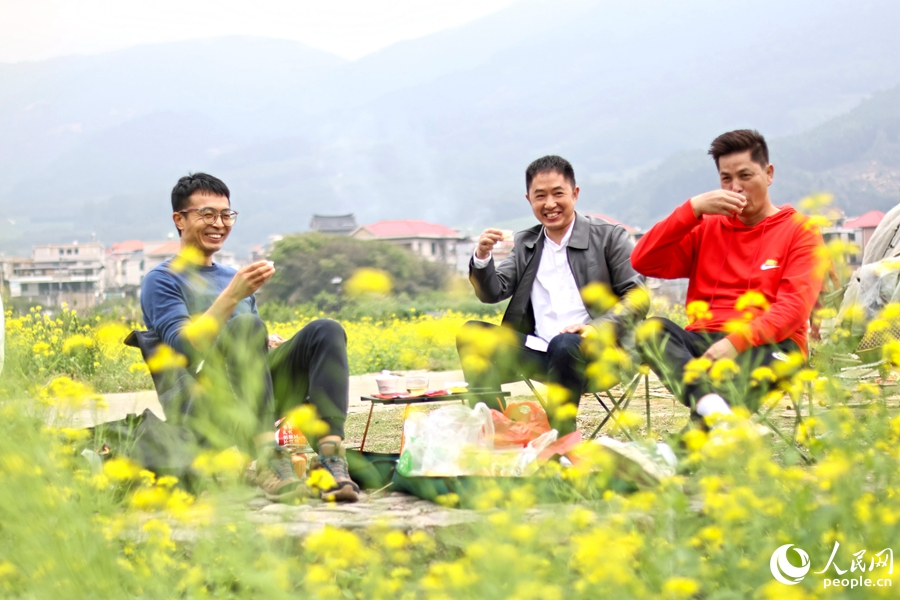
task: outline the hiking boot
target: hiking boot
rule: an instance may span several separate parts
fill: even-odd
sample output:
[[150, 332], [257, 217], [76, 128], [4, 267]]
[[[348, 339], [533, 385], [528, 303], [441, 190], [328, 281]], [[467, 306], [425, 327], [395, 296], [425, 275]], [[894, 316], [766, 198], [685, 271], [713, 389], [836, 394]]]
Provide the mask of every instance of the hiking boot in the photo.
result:
[[652, 447], [636, 442], [624, 443], [609, 437], [601, 437], [595, 441], [615, 458], [612, 475], [618, 479], [635, 484], [641, 488], [648, 488], [657, 486], [663, 479], [675, 476], [677, 460], [671, 448], [666, 443], [659, 443]]
[[279, 502], [307, 497], [311, 495], [309, 489], [295, 473], [291, 459], [289, 455], [280, 451], [276, 451], [267, 459], [258, 459], [257, 464], [256, 484], [264, 492], [267, 499]]
[[319, 449], [318, 460], [319, 466], [329, 472], [334, 479], [335, 485], [331, 488], [322, 492], [321, 496], [323, 500], [345, 502], [358, 502], [360, 490], [358, 485], [349, 478], [348, 466], [343, 445], [339, 442], [328, 441], [319, 443]]

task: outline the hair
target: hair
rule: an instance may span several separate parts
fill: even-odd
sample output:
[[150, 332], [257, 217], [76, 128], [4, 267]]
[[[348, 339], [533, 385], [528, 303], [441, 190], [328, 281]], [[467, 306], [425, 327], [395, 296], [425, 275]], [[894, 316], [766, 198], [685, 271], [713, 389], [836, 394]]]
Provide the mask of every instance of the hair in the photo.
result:
[[534, 161], [527, 167], [525, 175], [526, 185], [526, 191], [529, 191], [532, 182], [535, 176], [541, 173], [554, 172], [561, 174], [574, 189], [576, 185], [574, 170], [571, 164], [565, 159], [559, 156], [553, 155], [547, 155]]
[[185, 209], [188, 204], [190, 196], [197, 191], [204, 191], [214, 195], [223, 196], [228, 198], [230, 204], [230, 192], [227, 186], [219, 179], [211, 175], [204, 173], [193, 173], [179, 179], [172, 191], [171, 200], [173, 212], [177, 212]]
[[764, 138], [758, 131], [749, 129], [743, 129], [727, 132], [714, 139], [710, 146], [708, 154], [712, 156], [718, 170], [719, 160], [722, 156], [749, 151], [752, 160], [765, 168], [769, 163], [768, 147]]

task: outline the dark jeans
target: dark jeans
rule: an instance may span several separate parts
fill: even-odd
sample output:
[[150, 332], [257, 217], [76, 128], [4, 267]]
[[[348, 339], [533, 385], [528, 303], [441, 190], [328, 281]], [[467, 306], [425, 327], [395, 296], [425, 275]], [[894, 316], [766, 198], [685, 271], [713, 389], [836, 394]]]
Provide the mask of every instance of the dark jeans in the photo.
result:
[[[547, 352], [540, 352], [525, 347], [525, 336], [509, 328], [478, 321], [468, 321], [457, 335], [457, 346], [465, 377], [472, 390], [479, 388], [499, 391], [501, 384], [523, 380], [525, 377], [547, 383], [555, 383], [566, 389], [569, 394], [562, 403], [549, 402], [548, 417], [553, 428], [557, 429], [561, 437], [577, 429], [574, 414], [557, 416], [558, 408], [566, 404], [574, 404], [576, 410], [586, 384], [585, 371], [587, 361], [581, 349], [582, 338], [576, 334], [561, 334], [554, 337], [550, 342]], [[500, 409], [499, 403], [490, 407]]]
[[[275, 420], [301, 404], [309, 402], [317, 409], [318, 417], [328, 425], [328, 435], [344, 436], [344, 428], [348, 407], [349, 381], [345, 331], [338, 322], [322, 319], [311, 322], [276, 349], [269, 350], [267, 344], [268, 333], [264, 321], [253, 315], [240, 315], [229, 320], [217, 338], [211, 351], [205, 356], [203, 366], [197, 376], [203, 401], [195, 402], [190, 421], [202, 436], [216, 446], [227, 447], [236, 443], [244, 449], [251, 449], [254, 435], [272, 430]], [[304, 432], [315, 447], [317, 438], [312, 432]]]
[[717, 385], [707, 377], [702, 377], [692, 383], [684, 383], [685, 366], [693, 359], [701, 357], [709, 347], [726, 336], [725, 332], [703, 332], [687, 331], [668, 319], [654, 317], [646, 321], [658, 323], [658, 330], [653, 339], [638, 345], [642, 360], [647, 363], [668, 389], [684, 404], [694, 410], [699, 399], [710, 393], [718, 393], [731, 405], [743, 405], [753, 412], [758, 410], [761, 398], [772, 388], [772, 382], [767, 381], [753, 382], [751, 376], [754, 369], [763, 366], [769, 366], [778, 361], [781, 355], [799, 353], [799, 347], [790, 339], [776, 344], [749, 348], [734, 360], [741, 371], [727, 384]]

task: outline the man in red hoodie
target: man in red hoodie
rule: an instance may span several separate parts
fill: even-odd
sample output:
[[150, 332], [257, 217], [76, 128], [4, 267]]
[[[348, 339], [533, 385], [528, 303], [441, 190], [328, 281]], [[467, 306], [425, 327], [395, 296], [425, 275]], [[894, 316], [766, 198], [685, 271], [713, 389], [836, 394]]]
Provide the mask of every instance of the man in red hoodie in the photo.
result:
[[[807, 325], [828, 263], [820, 233], [789, 205], [775, 207], [768, 193], [774, 174], [764, 137], [754, 130], [736, 130], [721, 135], [712, 142], [709, 152], [718, 167], [721, 188], [692, 197], [640, 239], [631, 256], [633, 268], [645, 276], [667, 279], [688, 278], [687, 309], [690, 323], [685, 330], [668, 319], [656, 317], [644, 324], [642, 357], [673, 393], [701, 417], [730, 412], [729, 404], [742, 404], [755, 411], [774, 374], [785, 371], [772, 364], [781, 361], [784, 367], [798, 364], [797, 356], [807, 357]], [[735, 363], [740, 369], [740, 375], [730, 373]], [[709, 358], [690, 364], [694, 358]], [[721, 359], [719, 366], [705, 370]]]

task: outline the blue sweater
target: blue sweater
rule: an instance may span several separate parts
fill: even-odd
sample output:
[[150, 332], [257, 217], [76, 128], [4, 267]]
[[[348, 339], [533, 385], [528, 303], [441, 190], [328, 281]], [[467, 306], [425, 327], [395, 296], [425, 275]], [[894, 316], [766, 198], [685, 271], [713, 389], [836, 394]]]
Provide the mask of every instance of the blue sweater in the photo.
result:
[[[205, 313], [234, 277], [236, 270], [216, 264], [209, 266], [192, 266], [180, 272], [175, 272], [171, 267], [171, 259], [153, 268], [144, 278], [141, 285], [141, 304], [145, 325], [158, 336], [161, 341], [185, 355], [193, 348], [182, 336], [183, 329], [193, 318]], [[257, 315], [256, 296], [251, 296], [239, 302], [232, 316], [250, 313]]]

